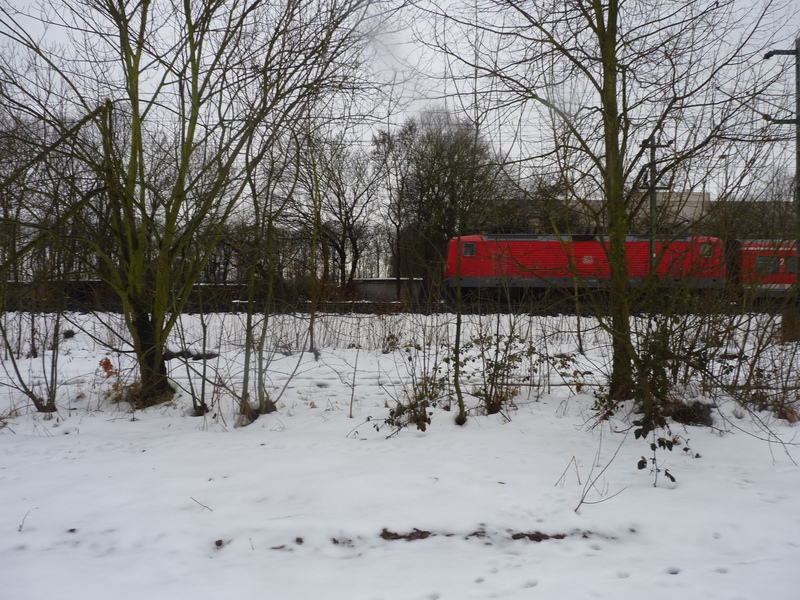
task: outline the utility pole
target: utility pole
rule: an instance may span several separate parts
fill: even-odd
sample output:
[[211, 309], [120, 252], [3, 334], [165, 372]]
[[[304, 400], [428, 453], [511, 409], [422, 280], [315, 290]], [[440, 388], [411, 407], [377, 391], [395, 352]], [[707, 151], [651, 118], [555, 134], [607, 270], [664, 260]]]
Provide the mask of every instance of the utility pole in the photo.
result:
[[657, 264], [656, 234], [657, 224], [657, 189], [669, 189], [665, 187], [657, 187], [656, 182], [657, 177], [655, 152], [657, 148], [665, 148], [671, 145], [671, 141], [664, 144], [656, 143], [654, 134], [641, 144], [642, 148], [650, 148], [649, 177], [649, 183], [645, 186], [649, 191], [650, 217], [650, 262], [649, 264], [651, 273], [655, 272]]
[[795, 214], [795, 244], [796, 248], [795, 269], [796, 282], [792, 300], [791, 315], [786, 314], [790, 311], [784, 311], [784, 322], [789, 317], [790, 324], [782, 322], [783, 337], [785, 341], [800, 339], [800, 335], [796, 335], [800, 329], [800, 317], [798, 313], [800, 309], [800, 256], [796, 256], [800, 251], [800, 36], [795, 39], [795, 48], [791, 50], [773, 50], [766, 53], [763, 59], [768, 59], [777, 55], [795, 56], [795, 119], [775, 119], [768, 115], [761, 115], [769, 122], [779, 124], [795, 125], [796, 134], [795, 157], [795, 185], [793, 203]]

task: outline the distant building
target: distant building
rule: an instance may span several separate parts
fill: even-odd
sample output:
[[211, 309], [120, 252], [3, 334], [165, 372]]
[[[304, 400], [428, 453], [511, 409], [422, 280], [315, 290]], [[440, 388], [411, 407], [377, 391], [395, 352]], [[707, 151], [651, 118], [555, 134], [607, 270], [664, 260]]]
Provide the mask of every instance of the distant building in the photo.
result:
[[667, 227], [696, 222], [706, 215], [712, 206], [711, 198], [709, 192], [690, 192], [686, 193], [666, 191], [659, 191], [656, 196], [657, 208], [660, 224]]
[[[686, 192], [656, 191], [656, 209], [658, 228], [662, 230], [670, 230], [691, 224], [706, 216], [714, 204], [711, 200], [711, 195], [707, 192]], [[634, 233], [644, 233], [650, 229], [650, 216], [649, 195], [645, 190], [636, 203], [641, 202], [640, 208], [630, 230]], [[589, 222], [599, 220], [599, 231], [607, 231], [606, 214], [603, 202], [595, 201], [587, 201], [584, 205], [584, 211]]]
[[[737, 238], [793, 239], [795, 215], [792, 202], [783, 200], [745, 199], [712, 200], [710, 192], [680, 192], [659, 190], [656, 194], [656, 231], [663, 233], [668, 232], [673, 235], [684, 235], [691, 232], [696, 233], [717, 232], [712, 235], [725, 235]], [[579, 210], [586, 221], [591, 224], [588, 228], [573, 231], [573, 233], [608, 233], [607, 211], [604, 202], [596, 200], [588, 200], [583, 202]], [[641, 195], [630, 200], [629, 211], [637, 210], [630, 224], [630, 234], [646, 235], [651, 230], [649, 195], [644, 189]]]
[[353, 281], [356, 299], [361, 301], [382, 302], [401, 301], [406, 302], [419, 300], [421, 296], [422, 278], [358, 278]]

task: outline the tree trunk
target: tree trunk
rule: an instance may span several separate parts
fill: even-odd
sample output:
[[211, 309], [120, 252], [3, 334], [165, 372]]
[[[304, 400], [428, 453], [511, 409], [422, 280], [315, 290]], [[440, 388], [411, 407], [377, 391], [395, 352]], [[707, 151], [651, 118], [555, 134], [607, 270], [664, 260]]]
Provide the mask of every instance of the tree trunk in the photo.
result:
[[164, 353], [164, 346], [163, 341], [158, 339], [157, 328], [149, 313], [139, 310], [132, 311], [129, 327], [134, 340], [134, 348], [140, 372], [140, 379], [138, 389], [131, 396], [131, 402], [135, 408], [144, 408], [152, 406], [168, 401], [173, 397], [175, 392], [169, 381]]
[[633, 370], [630, 352], [632, 348], [630, 323], [629, 286], [626, 253], [626, 240], [628, 232], [628, 222], [625, 205], [624, 168], [620, 139], [622, 123], [618, 103], [617, 25], [618, 13], [618, 1], [613, 0], [605, 7], [597, 0], [595, 4], [603, 70], [603, 85], [601, 91], [601, 101], [604, 120], [604, 141], [606, 156], [604, 183], [610, 230], [609, 262], [610, 266], [610, 309], [612, 344], [612, 369], [609, 385], [609, 399], [617, 400], [630, 398], [633, 390]]

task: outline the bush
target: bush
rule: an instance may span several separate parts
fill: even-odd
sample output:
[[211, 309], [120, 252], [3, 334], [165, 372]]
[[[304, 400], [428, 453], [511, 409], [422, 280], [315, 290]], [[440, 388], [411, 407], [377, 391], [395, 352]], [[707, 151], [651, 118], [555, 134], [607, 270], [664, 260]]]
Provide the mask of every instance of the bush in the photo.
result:
[[518, 335], [494, 333], [475, 336], [463, 346], [462, 368], [472, 366], [472, 375], [478, 379], [478, 383], [472, 387], [472, 394], [481, 400], [485, 414], [497, 414], [512, 404], [519, 392], [519, 388], [523, 378], [518, 371], [525, 358], [529, 359], [536, 354], [533, 346]]

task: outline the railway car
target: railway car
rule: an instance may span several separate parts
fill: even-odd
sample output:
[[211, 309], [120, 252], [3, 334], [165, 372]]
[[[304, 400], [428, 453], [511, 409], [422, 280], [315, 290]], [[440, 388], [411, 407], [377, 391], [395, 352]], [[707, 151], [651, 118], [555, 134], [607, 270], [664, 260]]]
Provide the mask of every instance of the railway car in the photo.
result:
[[[611, 269], [608, 258], [610, 243], [607, 237], [585, 236], [567, 237], [536, 235], [491, 236], [483, 235], [471, 235], [451, 239], [449, 243], [445, 276], [446, 286], [478, 289], [489, 288], [608, 288]], [[674, 239], [656, 244], [656, 275], [661, 286], [687, 286], [697, 289], [722, 289], [725, 285], [728, 267], [723, 240], [718, 238], [694, 236]], [[627, 239], [626, 250], [630, 283], [635, 286], [643, 282], [650, 272], [650, 238], [633, 236]]]
[[771, 240], [738, 240], [732, 244], [732, 250], [735, 254], [735, 265], [731, 270], [732, 275], [745, 294], [762, 298], [779, 298], [788, 296], [797, 281], [797, 259], [796, 244], [792, 242]]

